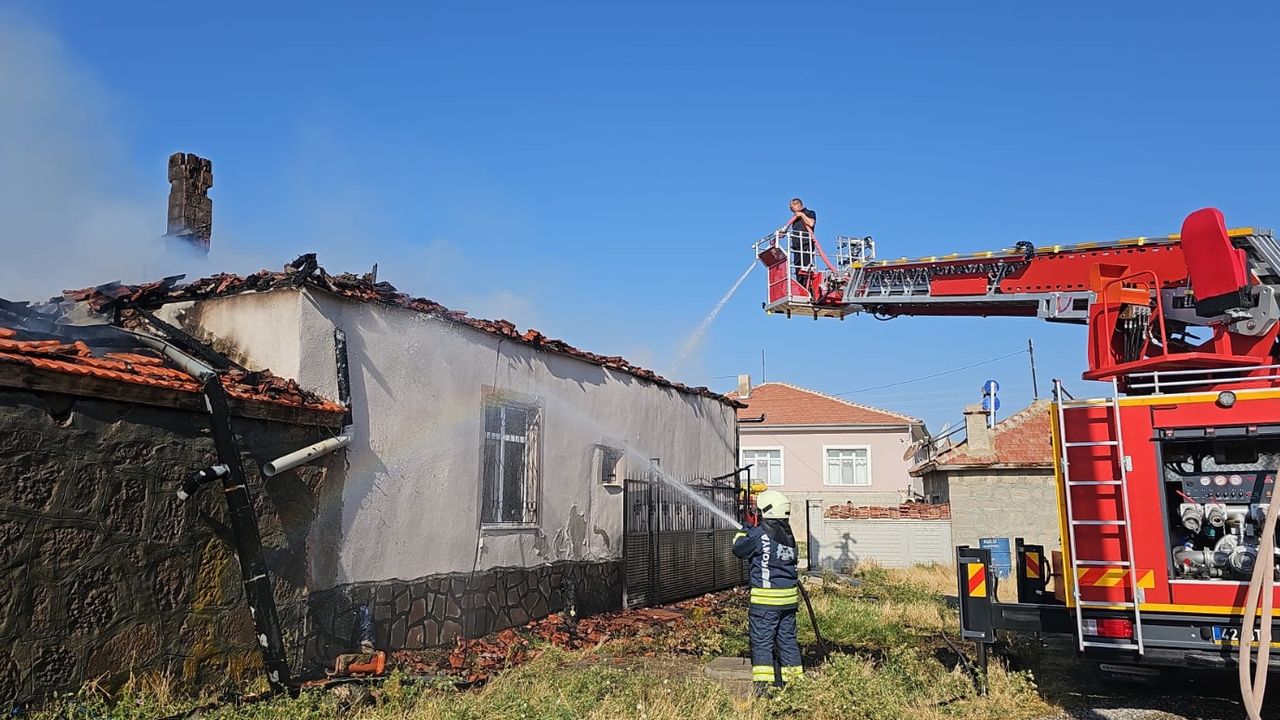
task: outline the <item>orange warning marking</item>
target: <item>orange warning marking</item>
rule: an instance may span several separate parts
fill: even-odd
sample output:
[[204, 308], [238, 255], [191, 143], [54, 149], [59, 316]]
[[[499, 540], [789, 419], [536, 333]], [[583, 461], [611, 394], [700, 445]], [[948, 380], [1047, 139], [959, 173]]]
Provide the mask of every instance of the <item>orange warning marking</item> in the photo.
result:
[[[1127, 587], [1131, 584], [1130, 571], [1122, 568], [1090, 568], [1077, 570], [1078, 583], [1082, 587]], [[1155, 588], [1154, 571], [1139, 569], [1136, 576], [1138, 578], [1137, 587], [1146, 589]]]
[[1041, 565], [1039, 553], [1029, 551], [1025, 553], [1026, 577], [1032, 579], [1041, 579]]
[[968, 576], [968, 588], [970, 597], [986, 597], [987, 592], [986, 587], [985, 566], [981, 563], [970, 563], [966, 565]]

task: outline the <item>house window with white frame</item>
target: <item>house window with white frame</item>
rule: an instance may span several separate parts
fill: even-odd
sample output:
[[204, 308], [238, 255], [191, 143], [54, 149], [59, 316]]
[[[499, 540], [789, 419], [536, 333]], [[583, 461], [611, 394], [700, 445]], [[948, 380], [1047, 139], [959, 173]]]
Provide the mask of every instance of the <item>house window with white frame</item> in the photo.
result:
[[484, 404], [484, 435], [481, 520], [483, 524], [531, 524], [536, 522], [539, 473], [539, 443], [541, 419], [540, 407], [534, 403], [513, 401], [500, 395], [487, 395]]
[[869, 466], [869, 447], [824, 447], [825, 459], [825, 472], [824, 483], [829, 486], [869, 486], [871, 482]]
[[752, 449], [743, 449], [741, 462], [742, 466], [752, 465], [751, 476], [754, 481], [758, 481], [770, 486], [783, 486], [782, 448], [754, 448]]

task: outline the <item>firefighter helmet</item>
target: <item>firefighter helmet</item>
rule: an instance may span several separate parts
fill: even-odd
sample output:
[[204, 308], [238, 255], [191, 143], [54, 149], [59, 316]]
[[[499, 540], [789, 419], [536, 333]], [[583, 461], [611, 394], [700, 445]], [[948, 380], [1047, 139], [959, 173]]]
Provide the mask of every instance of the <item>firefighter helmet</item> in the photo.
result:
[[788, 519], [790, 514], [790, 502], [784, 494], [775, 490], [767, 490], [756, 496], [756, 504], [765, 519]]

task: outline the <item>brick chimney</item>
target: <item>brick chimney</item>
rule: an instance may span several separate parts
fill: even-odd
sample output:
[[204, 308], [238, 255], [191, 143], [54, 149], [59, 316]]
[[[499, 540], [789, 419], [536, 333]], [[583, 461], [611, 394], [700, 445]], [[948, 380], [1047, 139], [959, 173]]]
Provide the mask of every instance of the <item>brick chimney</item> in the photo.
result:
[[740, 374], [738, 377], [738, 397], [741, 399], [748, 399], [752, 390], [751, 378], [749, 374]]
[[990, 453], [994, 451], [992, 440], [992, 431], [988, 426], [988, 413], [979, 405], [968, 405], [964, 411], [968, 451], [974, 454]]
[[180, 240], [207, 254], [211, 243], [212, 201], [207, 194], [213, 183], [211, 161], [190, 153], [174, 153], [168, 160], [168, 177], [171, 187], [168, 203], [168, 225], [167, 236]]

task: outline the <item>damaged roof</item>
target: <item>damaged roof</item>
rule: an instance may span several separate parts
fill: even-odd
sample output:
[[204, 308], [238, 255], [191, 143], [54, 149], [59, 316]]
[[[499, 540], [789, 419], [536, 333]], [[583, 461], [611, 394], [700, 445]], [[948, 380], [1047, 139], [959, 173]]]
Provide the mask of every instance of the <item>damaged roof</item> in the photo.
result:
[[1051, 433], [1050, 408], [1051, 403], [1047, 400], [1037, 400], [1022, 410], [997, 423], [991, 430], [992, 450], [984, 452], [975, 451], [971, 449], [967, 440], [945, 450], [909, 470], [910, 474], [918, 476], [933, 470], [957, 467], [962, 468], [1000, 467], [1005, 468], [1051, 468], [1054, 462]]
[[764, 415], [764, 421], [752, 426], [809, 425], [852, 425], [899, 426], [924, 424], [921, 420], [905, 415], [840, 399], [812, 390], [780, 382], [769, 382], [752, 388], [748, 396], [743, 399], [736, 391], [729, 396], [746, 404], [739, 412], [740, 420]]
[[[0, 326], [0, 366], [24, 366], [38, 371], [194, 394], [203, 392], [199, 380], [174, 366], [155, 350], [141, 347], [125, 351], [95, 351], [84, 340], [34, 339], [37, 334]], [[341, 414], [346, 410], [343, 406], [301, 389], [295, 381], [275, 376], [268, 371], [253, 372], [233, 367], [219, 374], [230, 398], [248, 403], [271, 404], [312, 411]], [[1, 373], [0, 383], [37, 388], [33, 382], [14, 373]]]
[[133, 286], [117, 283], [63, 293], [66, 301], [84, 302], [96, 312], [111, 315], [125, 308], [134, 307], [153, 310], [169, 303], [193, 301], [282, 288], [313, 288], [355, 301], [387, 305], [408, 309], [471, 328], [544, 351], [571, 357], [617, 371], [682, 392], [699, 395], [736, 407], [743, 407], [738, 401], [704, 387], [692, 387], [664, 378], [655, 372], [633, 364], [619, 356], [605, 356], [579, 349], [561, 340], [549, 338], [533, 328], [520, 332], [512, 322], [504, 320], [485, 320], [469, 317], [465, 311], [452, 310], [435, 301], [405, 294], [386, 281], [377, 281], [369, 275], [340, 274], [331, 275], [318, 265], [315, 254], [306, 254], [291, 262], [278, 272], [263, 270], [247, 276], [219, 274], [179, 285], [182, 275]]

